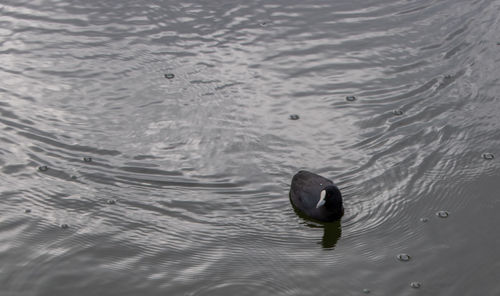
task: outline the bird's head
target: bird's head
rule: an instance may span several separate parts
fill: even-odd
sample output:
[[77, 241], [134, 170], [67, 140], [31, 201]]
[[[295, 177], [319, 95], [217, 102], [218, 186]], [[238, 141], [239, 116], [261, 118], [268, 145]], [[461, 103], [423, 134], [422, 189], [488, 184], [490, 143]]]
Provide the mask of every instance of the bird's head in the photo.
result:
[[337, 186], [333, 185], [330, 185], [326, 187], [320, 192], [320, 198], [316, 206], [316, 208], [324, 207], [328, 210], [342, 210], [343, 212], [343, 202], [341, 193]]

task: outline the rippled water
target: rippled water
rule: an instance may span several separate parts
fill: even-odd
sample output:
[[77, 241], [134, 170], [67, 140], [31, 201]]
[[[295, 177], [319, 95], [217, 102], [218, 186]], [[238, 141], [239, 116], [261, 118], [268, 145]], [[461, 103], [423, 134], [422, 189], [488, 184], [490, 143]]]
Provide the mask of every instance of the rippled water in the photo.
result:
[[[0, 7], [0, 199], [0, 295], [362, 295], [499, 295], [500, 238], [497, 232], [500, 184], [500, 3], [496, 1], [379, 1], [183, 1], [1, 1]], [[305, 220], [294, 212], [287, 197], [291, 176], [300, 169], [307, 169], [334, 179], [344, 193], [346, 213], [340, 222], [325, 225]]]

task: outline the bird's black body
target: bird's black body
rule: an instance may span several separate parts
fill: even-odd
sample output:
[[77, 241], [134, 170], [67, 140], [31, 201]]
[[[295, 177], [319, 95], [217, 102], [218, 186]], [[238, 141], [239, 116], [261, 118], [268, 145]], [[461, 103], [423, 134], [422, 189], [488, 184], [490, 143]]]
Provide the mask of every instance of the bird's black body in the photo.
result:
[[[291, 202], [295, 209], [301, 212], [310, 218], [324, 222], [330, 222], [340, 219], [344, 213], [344, 211], [341, 194], [338, 188], [332, 181], [321, 176], [307, 171], [300, 171], [293, 176], [289, 195]], [[325, 201], [324, 205], [317, 207], [322, 190], [326, 191]]]

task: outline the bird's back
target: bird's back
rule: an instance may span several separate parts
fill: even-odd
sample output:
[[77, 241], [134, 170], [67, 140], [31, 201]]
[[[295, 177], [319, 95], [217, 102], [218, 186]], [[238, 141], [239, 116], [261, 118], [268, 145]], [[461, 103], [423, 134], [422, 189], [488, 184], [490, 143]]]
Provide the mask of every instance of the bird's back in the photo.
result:
[[320, 193], [325, 187], [329, 185], [333, 185], [333, 182], [319, 175], [306, 171], [300, 171], [293, 176], [290, 191], [290, 198], [293, 205], [300, 210], [307, 214], [312, 210], [316, 210], [316, 205], [320, 198]]

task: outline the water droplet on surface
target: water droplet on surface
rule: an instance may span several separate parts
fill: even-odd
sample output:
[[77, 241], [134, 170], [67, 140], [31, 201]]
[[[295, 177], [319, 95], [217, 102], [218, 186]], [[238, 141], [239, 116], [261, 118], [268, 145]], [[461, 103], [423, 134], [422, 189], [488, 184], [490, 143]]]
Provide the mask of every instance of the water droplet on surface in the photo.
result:
[[295, 114], [291, 114], [289, 117], [290, 120], [298, 120], [300, 118], [299, 115]]
[[176, 76], [172, 73], [168, 73], [163, 76], [167, 79], [172, 79]]
[[494, 155], [491, 153], [483, 153], [482, 155], [483, 159], [490, 160], [494, 159]]
[[47, 171], [48, 169], [49, 168], [45, 165], [41, 166], [39, 166], [38, 169], [40, 171]]
[[346, 100], [351, 102], [356, 100], [356, 97], [354, 96], [348, 96], [347, 95]]
[[419, 219], [421, 220], [420, 221], [424, 223], [428, 222], [428, 218], [424, 217]]
[[110, 205], [115, 204], [116, 204], [116, 200], [112, 199], [110, 199], [105, 202], [108, 204], [112, 204]]
[[439, 211], [435, 214], [439, 217], [442, 218], [447, 218], [449, 216], [449, 212], [442, 210], [444, 211]]
[[25, 213], [31, 213], [31, 209], [25, 209]]
[[411, 281], [410, 286], [415, 289], [419, 289], [421, 287], [421, 283], [416, 281], [413, 282], [412, 283]]
[[402, 115], [405, 113], [401, 110], [399, 109], [398, 109], [394, 110], [393, 111], [394, 116], [395, 115], [399, 115], [397, 116]]
[[400, 261], [406, 262], [410, 260], [411, 259], [410, 255], [403, 253], [397, 255], [397, 259]]
[[83, 158], [84, 162], [92, 162], [92, 158], [90, 157], [85, 157]]
[[364, 290], [363, 288], [363, 293], [368, 294], [371, 292], [370, 290], [365, 288]]
[[61, 223], [60, 228], [65, 229], [69, 228], [68, 224], [62, 224]]

